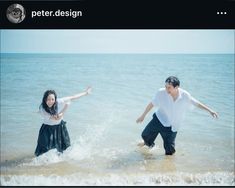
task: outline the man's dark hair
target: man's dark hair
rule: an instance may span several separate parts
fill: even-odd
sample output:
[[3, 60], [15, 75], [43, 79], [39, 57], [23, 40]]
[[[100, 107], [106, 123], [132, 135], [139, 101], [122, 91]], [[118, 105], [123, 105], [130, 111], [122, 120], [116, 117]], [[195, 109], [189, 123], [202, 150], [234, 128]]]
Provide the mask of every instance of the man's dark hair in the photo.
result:
[[173, 87], [180, 86], [180, 82], [178, 78], [174, 76], [171, 76], [167, 78], [165, 82], [166, 83], [171, 84]]

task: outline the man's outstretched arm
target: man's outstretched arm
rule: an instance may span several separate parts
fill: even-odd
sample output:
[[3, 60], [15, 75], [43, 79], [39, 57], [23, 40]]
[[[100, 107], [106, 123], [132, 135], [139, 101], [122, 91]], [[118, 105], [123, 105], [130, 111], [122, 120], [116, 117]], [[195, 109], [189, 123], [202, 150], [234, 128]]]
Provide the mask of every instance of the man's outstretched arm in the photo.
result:
[[204, 110], [208, 111], [213, 117], [218, 118], [218, 114], [214, 111], [205, 105], [198, 101], [197, 100], [196, 105], [197, 107]]
[[136, 120], [136, 123], [141, 123], [144, 119], [147, 114], [153, 107], [153, 106], [152, 102], [150, 102], [145, 109], [144, 113]]

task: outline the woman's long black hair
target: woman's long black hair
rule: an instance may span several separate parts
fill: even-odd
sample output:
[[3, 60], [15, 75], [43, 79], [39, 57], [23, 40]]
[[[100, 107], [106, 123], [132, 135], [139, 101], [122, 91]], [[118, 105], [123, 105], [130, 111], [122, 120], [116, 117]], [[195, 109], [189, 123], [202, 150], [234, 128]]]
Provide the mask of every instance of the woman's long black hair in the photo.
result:
[[[40, 108], [42, 107], [45, 111], [52, 115], [56, 115], [58, 112], [57, 96], [56, 92], [53, 90], [49, 90], [45, 91], [42, 101], [41, 105], [38, 107]], [[52, 107], [48, 107], [47, 103], [46, 105], [47, 97], [51, 94], [53, 94], [55, 97], [55, 102]]]

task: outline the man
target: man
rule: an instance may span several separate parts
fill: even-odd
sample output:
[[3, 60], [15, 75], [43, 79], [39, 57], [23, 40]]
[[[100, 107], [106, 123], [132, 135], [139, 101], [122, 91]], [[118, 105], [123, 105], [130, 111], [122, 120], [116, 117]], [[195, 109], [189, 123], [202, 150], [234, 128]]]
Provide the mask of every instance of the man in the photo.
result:
[[144, 119], [148, 112], [154, 107], [158, 107], [157, 111], [153, 114], [153, 118], [148, 124], [143, 131], [141, 136], [145, 142], [137, 144], [141, 147], [145, 145], [151, 148], [155, 145], [154, 142], [159, 132], [162, 137], [166, 156], [167, 155], [171, 155], [175, 153], [175, 141], [176, 135], [184, 116], [185, 112], [191, 108], [189, 107], [193, 105], [209, 112], [212, 116], [217, 118], [218, 114], [205, 105], [198, 101], [194, 98], [186, 91], [180, 88], [180, 82], [178, 78], [173, 76], [171, 76], [166, 79], [165, 84], [165, 88], [161, 88], [157, 93], [153, 99], [147, 106], [144, 112], [136, 121], [137, 123], [141, 123]]

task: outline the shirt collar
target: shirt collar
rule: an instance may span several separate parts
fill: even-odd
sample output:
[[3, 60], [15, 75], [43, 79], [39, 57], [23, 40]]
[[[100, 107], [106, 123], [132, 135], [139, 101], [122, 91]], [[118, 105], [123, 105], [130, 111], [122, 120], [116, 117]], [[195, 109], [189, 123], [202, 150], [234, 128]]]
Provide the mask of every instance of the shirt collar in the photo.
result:
[[181, 98], [182, 98], [182, 92], [180, 88], [178, 88], [179, 94], [178, 99], [177, 97], [176, 101]]
[[174, 101], [172, 96], [169, 94], [168, 93], [169, 96], [172, 100], [173, 101], [175, 102], [181, 99], [182, 97], [182, 92], [180, 88], [178, 88], [178, 92], [179, 92], [177, 99]]

